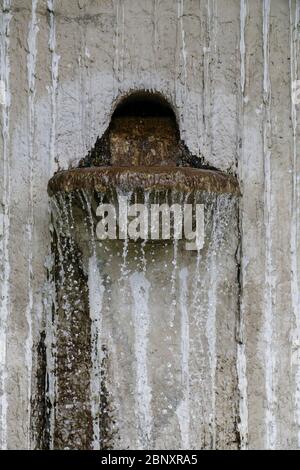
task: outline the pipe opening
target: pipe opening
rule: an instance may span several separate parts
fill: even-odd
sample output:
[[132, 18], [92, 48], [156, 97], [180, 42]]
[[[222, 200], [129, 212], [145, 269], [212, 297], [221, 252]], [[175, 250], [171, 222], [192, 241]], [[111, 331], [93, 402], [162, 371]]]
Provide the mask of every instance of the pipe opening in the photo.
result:
[[114, 111], [109, 126], [101, 138], [98, 138], [94, 146], [85, 158], [80, 161], [79, 168], [57, 173], [49, 182], [49, 194], [61, 191], [71, 191], [82, 188], [93, 188], [101, 192], [111, 188], [111, 186], [130, 190], [157, 189], [161, 190], [173, 188], [183, 192], [192, 192], [198, 190], [219, 193], [239, 193], [238, 184], [235, 179], [206, 164], [203, 158], [193, 155], [181, 140], [175, 113], [166, 99], [160, 94], [141, 90], [132, 93], [121, 100]]
[[167, 100], [161, 95], [157, 93], [148, 92], [144, 91], [139, 91], [131, 94], [123, 98], [116, 108], [112, 116], [112, 121], [114, 118], [127, 117], [167, 117], [174, 120], [176, 124], [176, 119], [175, 114]]

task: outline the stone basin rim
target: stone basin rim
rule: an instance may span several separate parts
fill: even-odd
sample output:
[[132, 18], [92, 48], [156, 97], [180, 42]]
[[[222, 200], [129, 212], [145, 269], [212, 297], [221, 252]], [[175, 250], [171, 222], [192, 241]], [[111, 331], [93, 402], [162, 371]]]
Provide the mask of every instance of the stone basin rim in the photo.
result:
[[59, 171], [49, 180], [48, 187], [48, 193], [50, 197], [59, 192], [63, 192], [67, 193], [82, 189], [85, 190], [94, 190], [100, 192], [105, 192], [114, 187], [124, 188], [126, 190], [149, 190], [153, 189], [164, 190], [174, 189], [187, 193], [198, 191], [214, 193], [219, 193], [232, 194], [240, 196], [240, 191], [237, 179], [232, 176], [217, 170], [203, 169], [188, 167], [164, 166], [103, 166], [99, 167], [78, 168]]

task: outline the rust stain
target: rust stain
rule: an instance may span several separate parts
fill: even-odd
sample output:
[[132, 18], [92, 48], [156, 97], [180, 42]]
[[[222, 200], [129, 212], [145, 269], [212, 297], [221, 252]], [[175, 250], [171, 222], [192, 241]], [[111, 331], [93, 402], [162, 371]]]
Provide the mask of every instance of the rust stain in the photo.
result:
[[140, 117], [129, 117], [125, 118], [116, 118], [112, 121], [111, 125], [109, 138], [110, 142], [111, 164], [121, 166], [155, 166], [164, 165], [175, 166], [179, 156], [179, 152], [177, 130], [175, 124], [172, 119], [165, 117]]

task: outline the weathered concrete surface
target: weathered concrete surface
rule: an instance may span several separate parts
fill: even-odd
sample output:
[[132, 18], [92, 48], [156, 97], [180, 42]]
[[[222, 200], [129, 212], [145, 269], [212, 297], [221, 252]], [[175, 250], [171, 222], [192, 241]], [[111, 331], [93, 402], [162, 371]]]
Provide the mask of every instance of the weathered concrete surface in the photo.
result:
[[[0, 441], [3, 448], [25, 448], [38, 446], [36, 435], [32, 431], [36, 417], [38, 351], [42, 351], [43, 331], [47, 330], [46, 342], [51, 343], [53, 282], [51, 276], [49, 201], [46, 190], [48, 181], [56, 169], [76, 166], [107, 127], [113, 110], [123, 94], [136, 89], [153, 89], [162, 93], [175, 108], [182, 137], [193, 154], [202, 154], [211, 165], [225, 171], [238, 172], [243, 194], [240, 217], [242, 242], [241, 284], [242, 292], [240, 317], [237, 327], [237, 369], [239, 378], [241, 447], [254, 448], [300, 448], [299, 269], [299, 166], [297, 155], [299, 138], [298, 109], [291, 99], [293, 81], [298, 79], [299, 23], [299, 0], [167, 0], [162, 2], [133, 0], [64, 0], [60, 2], [37, 0], [3, 0], [0, 19], [1, 184], [1, 229], [0, 233], [1, 275]], [[47, 398], [52, 401], [54, 384], [50, 383]], [[52, 368], [51, 357], [46, 357], [48, 370]]]

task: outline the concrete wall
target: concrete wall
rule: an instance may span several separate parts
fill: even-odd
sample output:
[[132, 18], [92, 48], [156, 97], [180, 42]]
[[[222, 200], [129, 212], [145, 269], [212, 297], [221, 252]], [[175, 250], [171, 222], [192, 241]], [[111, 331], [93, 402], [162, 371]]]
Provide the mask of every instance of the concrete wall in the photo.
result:
[[38, 413], [32, 405], [43, 383], [38, 373], [37, 350], [44, 349], [42, 332], [46, 330], [52, 303], [52, 285], [48, 275], [50, 258], [49, 204], [46, 187], [55, 170], [77, 164], [107, 127], [111, 113], [120, 97], [132, 89], [159, 90], [172, 104], [177, 114], [182, 137], [192, 152], [203, 156], [215, 167], [238, 174], [243, 194], [241, 205], [240, 226], [242, 239], [241, 288], [242, 292], [239, 322], [236, 326], [240, 408], [240, 428], [241, 448], [300, 448], [300, 317], [299, 294], [299, 173], [297, 150], [299, 140], [298, 109], [291, 99], [293, 81], [298, 79], [299, 23], [300, 4], [299, 0], [55, 0], [2, 0], [0, 24], [1, 179], [0, 183], [1, 207], [0, 253], [1, 257], [0, 441], [3, 448], [26, 448], [36, 446], [31, 432], [32, 420]]

